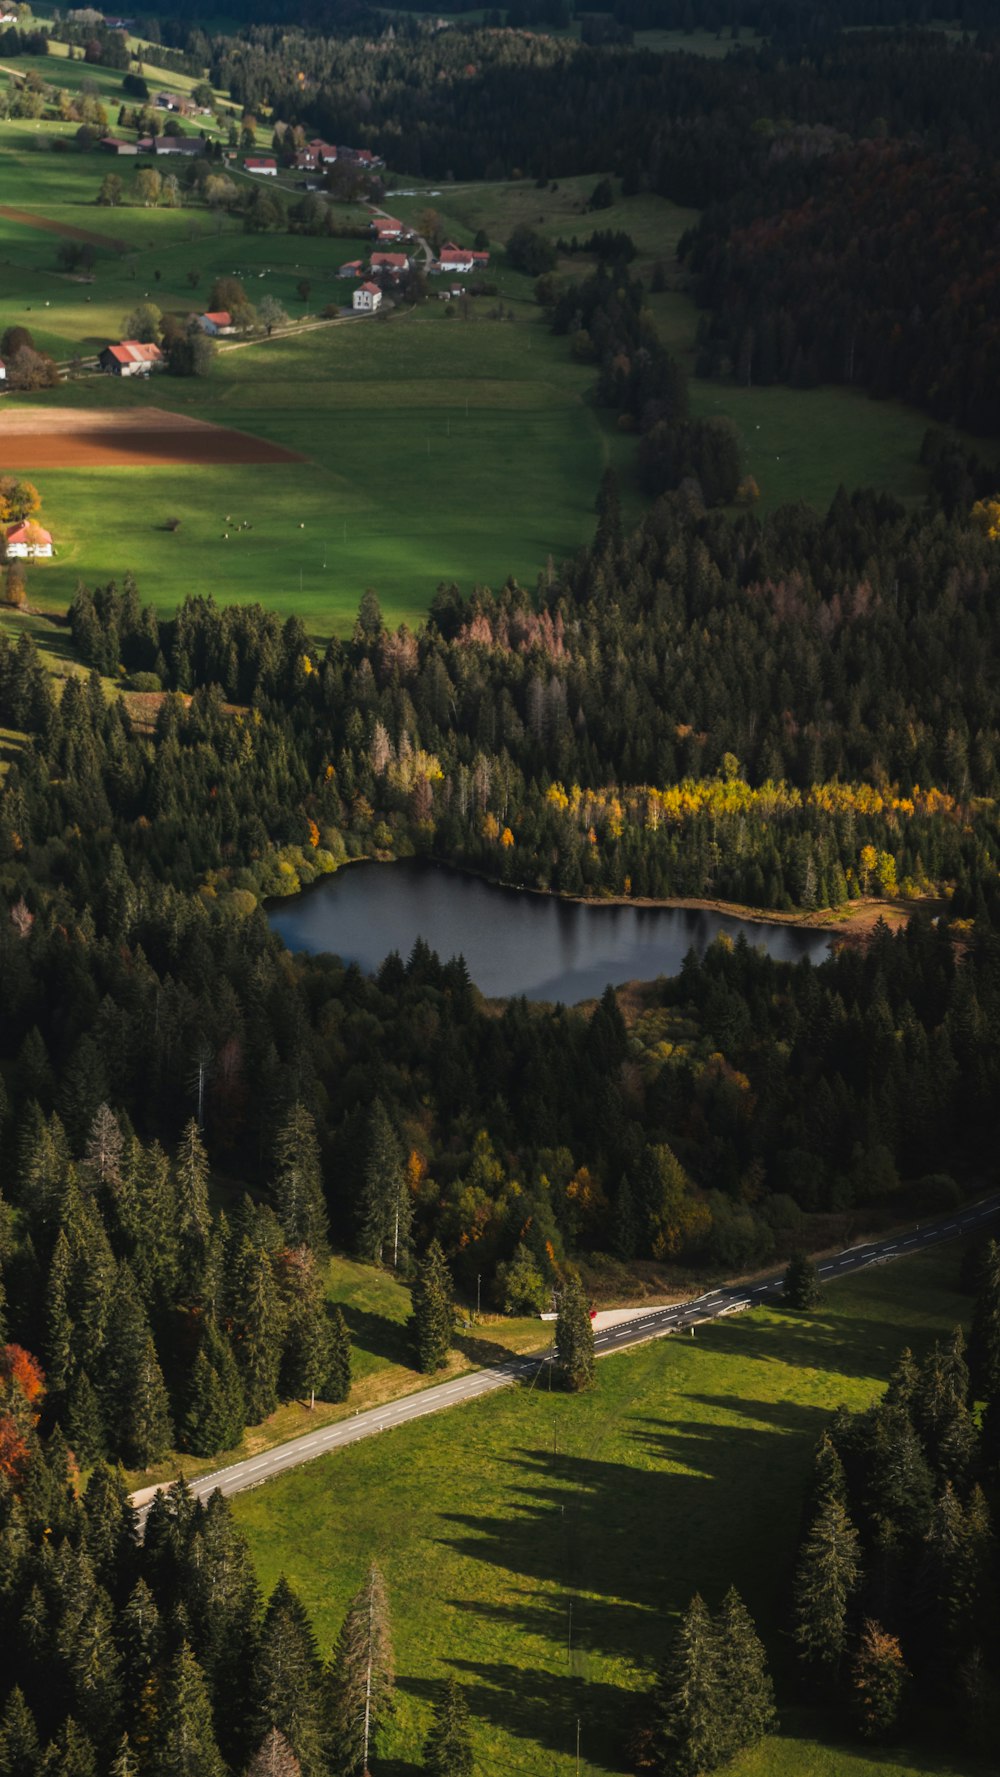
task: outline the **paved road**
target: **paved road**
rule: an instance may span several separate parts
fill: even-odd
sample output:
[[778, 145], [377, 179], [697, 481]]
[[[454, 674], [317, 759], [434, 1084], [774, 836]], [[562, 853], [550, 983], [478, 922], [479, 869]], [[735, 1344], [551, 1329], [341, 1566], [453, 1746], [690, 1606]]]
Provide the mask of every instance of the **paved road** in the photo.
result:
[[[216, 1490], [228, 1496], [256, 1486], [317, 1457], [508, 1386], [520, 1380], [536, 1379], [553, 1360], [551, 1354], [534, 1354], [443, 1382], [380, 1408], [373, 1408], [191, 1481], [191, 1492], [204, 1501]], [[783, 1271], [751, 1283], [723, 1286], [690, 1300], [659, 1308], [599, 1332], [595, 1337], [596, 1354], [603, 1356], [667, 1334], [684, 1331], [726, 1315], [740, 1312], [781, 1295], [783, 1288]], [[861, 1244], [822, 1261], [817, 1268], [827, 1282], [873, 1265], [882, 1264], [975, 1231], [1000, 1213], [999, 1191], [891, 1239]], [[144, 1512], [156, 1488], [146, 1488], [132, 1495], [133, 1503]]]

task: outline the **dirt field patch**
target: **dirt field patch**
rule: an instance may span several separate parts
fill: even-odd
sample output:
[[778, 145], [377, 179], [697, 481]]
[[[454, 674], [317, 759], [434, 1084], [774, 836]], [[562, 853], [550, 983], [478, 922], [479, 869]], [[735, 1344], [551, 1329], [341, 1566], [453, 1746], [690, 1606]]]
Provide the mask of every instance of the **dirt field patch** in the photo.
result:
[[0, 216], [25, 226], [66, 238], [84, 242], [116, 252], [126, 251], [127, 243], [120, 239], [44, 217], [35, 213], [0, 204]]
[[300, 455], [253, 435], [151, 407], [119, 411], [47, 409], [8, 409], [0, 411], [0, 466], [7, 470], [37, 470], [84, 467], [155, 466], [166, 464], [211, 466], [272, 464], [304, 461]]

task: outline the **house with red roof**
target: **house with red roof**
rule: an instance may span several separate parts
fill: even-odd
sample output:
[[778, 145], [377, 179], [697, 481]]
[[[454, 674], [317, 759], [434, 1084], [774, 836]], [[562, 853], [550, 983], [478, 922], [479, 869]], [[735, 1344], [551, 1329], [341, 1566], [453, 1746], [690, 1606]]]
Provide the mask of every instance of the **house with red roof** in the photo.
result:
[[469, 272], [475, 267], [472, 251], [456, 247], [452, 244], [442, 247], [438, 260], [436, 269], [442, 273], [450, 275]]
[[369, 280], [360, 285], [353, 295], [353, 309], [357, 312], [375, 312], [382, 304], [382, 291], [379, 285]]
[[13, 526], [8, 532], [6, 538], [6, 551], [8, 559], [24, 559], [51, 558], [53, 554], [53, 542], [51, 534], [36, 522], [29, 519]]
[[409, 268], [410, 262], [408, 255], [404, 253], [382, 252], [372, 252], [370, 263], [372, 273], [380, 273], [394, 278], [399, 276]]
[[248, 173], [258, 176], [277, 176], [277, 160], [272, 157], [264, 157], [255, 156], [244, 159], [244, 170]]
[[341, 278], [358, 278], [363, 275], [364, 265], [362, 260], [356, 260], [342, 264], [337, 275]]
[[374, 217], [371, 224], [372, 232], [379, 241], [388, 240], [400, 240], [411, 231], [398, 219], [387, 217]]
[[153, 370], [162, 368], [164, 361], [160, 347], [155, 344], [135, 341], [126, 341], [106, 346], [99, 356], [100, 367], [106, 373], [121, 376], [149, 375]]
[[231, 313], [227, 311], [210, 311], [197, 317], [199, 327], [207, 336], [216, 337], [231, 334], [236, 331]]

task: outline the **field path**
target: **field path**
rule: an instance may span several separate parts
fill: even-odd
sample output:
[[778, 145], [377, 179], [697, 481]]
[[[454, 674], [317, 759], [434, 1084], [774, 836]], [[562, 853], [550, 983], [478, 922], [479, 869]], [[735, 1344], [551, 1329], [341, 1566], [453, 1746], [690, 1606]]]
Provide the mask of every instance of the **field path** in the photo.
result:
[[[191, 1495], [204, 1502], [217, 1490], [226, 1496], [250, 1489], [318, 1457], [405, 1424], [532, 1378], [531, 1386], [554, 1360], [552, 1352], [511, 1359], [492, 1367], [466, 1374], [381, 1407], [370, 1409], [189, 1482]], [[598, 1357], [675, 1332], [694, 1332], [697, 1326], [778, 1298], [783, 1292], [783, 1273], [777, 1273], [751, 1284], [741, 1283], [718, 1287], [694, 1299], [640, 1313], [594, 1334]], [[818, 1267], [821, 1279], [831, 1280], [871, 1266], [883, 1264], [974, 1231], [1000, 1213], [1000, 1191], [889, 1239], [861, 1244], [821, 1260]], [[142, 1521], [160, 1485], [138, 1490], [130, 1496]]]

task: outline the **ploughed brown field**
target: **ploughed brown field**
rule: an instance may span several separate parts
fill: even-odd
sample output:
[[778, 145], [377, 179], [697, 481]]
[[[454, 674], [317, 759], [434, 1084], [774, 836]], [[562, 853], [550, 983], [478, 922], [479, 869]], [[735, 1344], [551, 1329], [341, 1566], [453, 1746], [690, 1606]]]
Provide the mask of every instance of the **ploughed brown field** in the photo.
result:
[[11, 471], [116, 466], [201, 465], [209, 466], [289, 463], [305, 460], [298, 454], [256, 436], [152, 407], [109, 413], [101, 410], [15, 409], [0, 407], [0, 470]]

